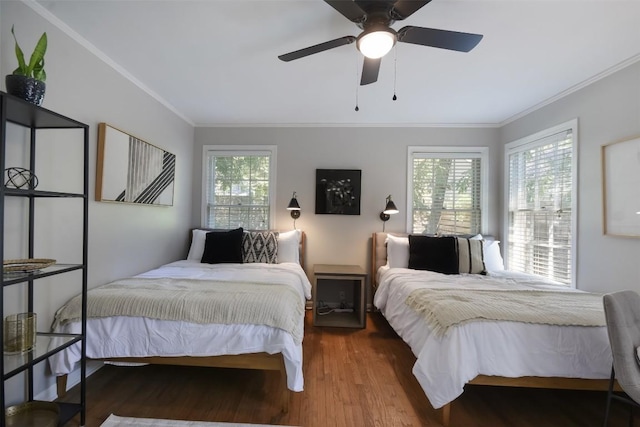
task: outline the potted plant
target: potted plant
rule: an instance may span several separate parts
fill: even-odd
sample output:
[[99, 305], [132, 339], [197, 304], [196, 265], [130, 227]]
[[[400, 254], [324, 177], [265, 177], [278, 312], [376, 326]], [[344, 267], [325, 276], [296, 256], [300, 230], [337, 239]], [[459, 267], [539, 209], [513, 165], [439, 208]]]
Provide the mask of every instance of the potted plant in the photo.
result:
[[43, 33], [35, 47], [28, 64], [25, 61], [24, 54], [18, 44], [13, 25], [11, 31], [15, 41], [15, 50], [18, 66], [11, 74], [6, 76], [5, 82], [8, 93], [26, 100], [37, 105], [41, 105], [44, 97], [46, 86], [45, 82], [46, 78], [46, 73], [44, 69], [44, 57], [47, 47], [47, 33]]

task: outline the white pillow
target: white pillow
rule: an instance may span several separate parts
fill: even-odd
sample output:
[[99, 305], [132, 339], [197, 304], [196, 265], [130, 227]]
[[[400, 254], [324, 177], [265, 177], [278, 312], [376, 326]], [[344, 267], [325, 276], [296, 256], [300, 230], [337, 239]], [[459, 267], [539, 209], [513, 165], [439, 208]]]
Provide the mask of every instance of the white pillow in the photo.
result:
[[409, 241], [408, 237], [398, 237], [389, 234], [386, 239], [387, 247], [387, 265], [391, 268], [408, 268], [409, 260]]
[[294, 230], [287, 232], [279, 233], [278, 238], [277, 261], [279, 263], [290, 262], [299, 263], [299, 249], [301, 234], [301, 230]]
[[192, 232], [192, 237], [190, 249], [186, 260], [192, 260], [200, 262], [202, 258], [204, 251], [206, 238], [206, 234], [210, 231], [206, 230], [194, 229]]
[[504, 262], [501, 254], [499, 245], [500, 241], [495, 240], [490, 242], [484, 241], [483, 246], [485, 268], [489, 271], [500, 271], [504, 270]]

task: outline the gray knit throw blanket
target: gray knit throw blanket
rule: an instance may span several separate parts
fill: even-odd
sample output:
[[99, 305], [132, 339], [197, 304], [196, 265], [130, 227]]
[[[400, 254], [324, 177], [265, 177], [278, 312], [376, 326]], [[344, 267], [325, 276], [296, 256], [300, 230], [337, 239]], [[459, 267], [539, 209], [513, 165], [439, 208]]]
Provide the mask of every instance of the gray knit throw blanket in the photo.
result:
[[[87, 300], [87, 318], [94, 318], [121, 316], [144, 317], [162, 320], [182, 321], [203, 324], [211, 323], [226, 324], [247, 324], [264, 325], [285, 330], [291, 334], [297, 344], [302, 343], [303, 329], [304, 303], [296, 291], [288, 286], [280, 284], [250, 283], [187, 279], [157, 278], [131, 278], [120, 280], [89, 290]], [[79, 321], [81, 314], [81, 298], [77, 295], [57, 312], [53, 327], [72, 321]]]
[[437, 335], [444, 336], [451, 327], [472, 321], [491, 320], [555, 325], [606, 326], [601, 295], [583, 292], [564, 292], [529, 290], [480, 290], [458, 289], [423, 289], [414, 290], [407, 298], [406, 304], [426, 319], [428, 323]]

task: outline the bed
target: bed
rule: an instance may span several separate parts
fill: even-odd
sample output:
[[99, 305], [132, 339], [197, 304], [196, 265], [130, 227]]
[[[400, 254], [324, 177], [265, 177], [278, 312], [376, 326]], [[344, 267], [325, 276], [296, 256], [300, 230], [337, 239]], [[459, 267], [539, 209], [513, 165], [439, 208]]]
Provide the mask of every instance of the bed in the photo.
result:
[[[407, 268], [409, 245], [406, 234], [374, 233], [372, 239], [372, 276], [374, 283], [374, 304], [401, 338], [409, 345], [417, 360], [412, 371], [433, 407], [442, 409], [443, 425], [450, 425], [451, 403], [463, 393], [465, 384], [589, 390], [607, 390], [612, 363], [611, 353], [599, 295], [587, 294], [549, 281], [539, 280], [533, 276], [508, 272], [500, 269], [499, 246], [490, 240], [479, 241], [487, 263], [483, 274], [445, 274]], [[579, 324], [550, 324], [505, 320], [462, 321], [452, 314], [451, 319], [434, 313], [460, 311], [450, 299], [461, 299], [469, 305], [482, 306], [482, 295], [494, 297], [505, 285], [511, 292], [506, 295], [521, 295], [525, 300], [539, 294], [546, 298], [585, 299], [576, 305], [590, 306], [589, 312], [590, 320], [571, 321]], [[561, 311], [563, 323], [568, 315]]]
[[[197, 229], [191, 232], [192, 239], [187, 259], [167, 264], [130, 278], [123, 279], [89, 290], [87, 304], [87, 358], [117, 364], [159, 364], [273, 370], [281, 372], [283, 385], [282, 410], [287, 413], [290, 391], [303, 391], [302, 356], [305, 300], [310, 299], [311, 285], [303, 269], [305, 234], [298, 230], [283, 233], [271, 232], [247, 232], [240, 229], [226, 231]], [[57, 376], [58, 395], [66, 393], [66, 378], [81, 358], [81, 347], [77, 344], [49, 359], [52, 373]], [[52, 330], [62, 333], [81, 333], [80, 313], [81, 301], [77, 296], [58, 310]]]

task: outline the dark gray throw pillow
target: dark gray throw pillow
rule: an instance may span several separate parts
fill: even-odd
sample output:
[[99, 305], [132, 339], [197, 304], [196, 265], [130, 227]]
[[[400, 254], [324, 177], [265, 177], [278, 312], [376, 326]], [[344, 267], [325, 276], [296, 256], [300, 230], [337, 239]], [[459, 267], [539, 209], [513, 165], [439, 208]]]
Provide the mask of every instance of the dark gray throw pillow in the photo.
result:
[[207, 233], [206, 235], [204, 252], [201, 261], [203, 263], [215, 264], [220, 263], [243, 263], [242, 249], [243, 229], [239, 228], [232, 230], [219, 232], [217, 231]]
[[427, 236], [409, 235], [409, 261], [408, 268], [419, 270], [427, 270], [447, 274], [459, 274], [459, 269], [458, 257], [456, 245], [456, 238], [452, 237], [431, 237]]

